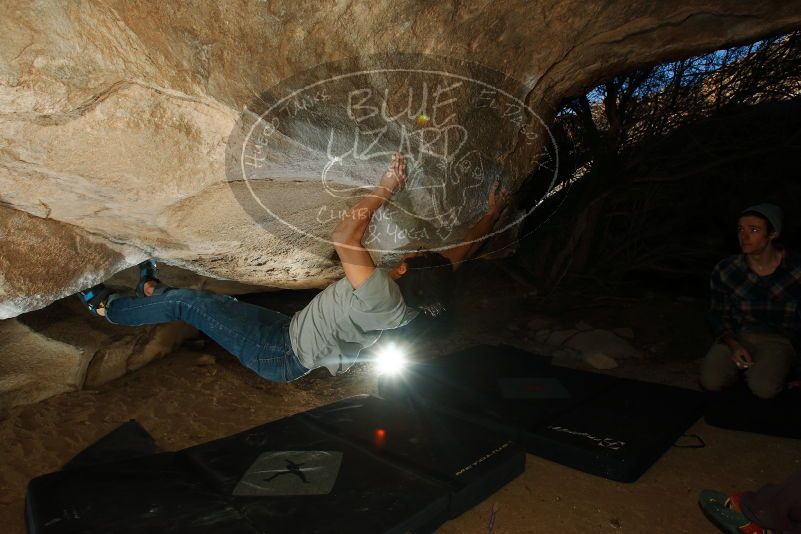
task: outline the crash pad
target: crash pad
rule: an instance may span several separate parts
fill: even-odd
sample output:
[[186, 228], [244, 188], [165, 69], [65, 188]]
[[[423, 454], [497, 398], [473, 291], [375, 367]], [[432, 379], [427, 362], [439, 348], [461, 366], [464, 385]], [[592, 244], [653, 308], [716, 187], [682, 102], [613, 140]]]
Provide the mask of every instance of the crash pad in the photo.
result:
[[[127, 454], [108, 446], [91, 448], [83, 457], [88, 460], [61, 471], [37, 477], [30, 482], [27, 494], [28, 532], [43, 534], [67, 532], [184, 533], [333, 532], [428, 532], [477, 503], [524, 470], [525, 451], [507, 439], [460, 420], [435, 414], [425, 417], [391, 401], [368, 396], [357, 396], [250, 429], [238, 434], [178, 451], [145, 455]], [[140, 434], [137, 429], [127, 428], [130, 435]], [[114, 441], [112, 432], [105, 445]], [[118, 428], [117, 437], [127, 431]]]
[[424, 411], [432, 409], [500, 433], [525, 446], [528, 452], [570, 467], [618, 481], [632, 482], [638, 479], [702, 414], [704, 399], [700, 392], [656, 384], [627, 380], [606, 375], [554, 366], [549, 358], [505, 345], [495, 346], [482, 345], [409, 366], [402, 375], [381, 377], [378, 394]]

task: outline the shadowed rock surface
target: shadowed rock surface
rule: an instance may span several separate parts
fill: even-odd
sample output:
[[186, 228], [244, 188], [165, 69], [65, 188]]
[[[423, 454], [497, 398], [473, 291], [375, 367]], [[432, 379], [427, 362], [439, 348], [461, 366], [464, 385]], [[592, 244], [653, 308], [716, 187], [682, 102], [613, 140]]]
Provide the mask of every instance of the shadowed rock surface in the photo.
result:
[[[0, 12], [0, 172], [0, 226], [4, 233], [0, 267], [0, 318], [13, 317], [94, 284], [152, 255], [207, 277], [261, 286], [320, 287], [341, 275], [330, 245], [269, 220], [255, 220], [237, 197], [248, 184], [232, 182], [225, 158], [230, 136], [241, 125], [240, 112], [266, 90], [316, 65], [375, 54], [427, 54], [486, 65], [523, 84], [521, 99], [533, 113], [494, 149], [495, 173], [514, 186], [526, 177], [539, 158], [542, 143], [523, 143], [524, 129], [540, 135], [559, 99], [626, 69], [787, 31], [801, 25], [801, 2], [777, 1], [753, 3], [712, 0], [677, 4], [625, 1], [588, 4], [576, 1], [448, 3], [388, 2], [344, 2], [331, 6], [309, 3], [223, 2], [193, 6], [151, 2], [3, 3]], [[319, 168], [298, 166], [297, 156], [307, 153], [286, 142], [269, 155], [295, 171], [291, 178], [265, 173], [257, 183], [260, 197], [268, 196], [305, 221], [318, 205]], [[441, 207], [446, 213], [452, 203], [467, 202], [471, 209], [454, 222], [445, 244], [457, 239], [482, 206], [482, 189], [468, 199], [448, 195]], [[359, 186], [382, 166], [374, 163], [350, 170]], [[320, 139], [296, 129], [287, 138], [308, 148]], [[319, 125], [330, 119], [335, 133], [348, 126], [322, 114]], [[332, 222], [315, 227], [324, 236]], [[334, 176], [337, 187], [352, 185]], [[336, 206], [348, 205], [346, 196]]]

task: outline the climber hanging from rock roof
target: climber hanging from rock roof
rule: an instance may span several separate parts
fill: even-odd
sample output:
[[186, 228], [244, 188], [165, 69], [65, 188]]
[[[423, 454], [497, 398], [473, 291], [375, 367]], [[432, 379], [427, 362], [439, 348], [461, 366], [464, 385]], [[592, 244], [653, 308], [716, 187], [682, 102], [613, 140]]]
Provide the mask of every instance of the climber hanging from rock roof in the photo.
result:
[[348, 210], [331, 234], [331, 238], [344, 269], [345, 277], [318, 294], [308, 305], [291, 317], [273, 310], [240, 301], [233, 297], [194, 289], [170, 287], [159, 280], [155, 260], [147, 260], [139, 265], [139, 281], [134, 296], [124, 296], [100, 284], [78, 294], [92, 314], [105, 317], [110, 323], [135, 326], [181, 320], [203, 332], [239, 359], [241, 363], [266, 379], [281, 382], [294, 380], [319, 367], [325, 367], [333, 374], [345, 372], [355, 363], [361, 351], [375, 343], [383, 330], [394, 329], [405, 325], [421, 313], [436, 316], [446, 310], [451, 273], [465, 260], [475, 253], [498, 219], [510, 195], [497, 182], [490, 193], [487, 210], [459, 244], [442, 252], [415, 252], [403, 256], [400, 263], [390, 270], [377, 267], [362, 242], [374, 213], [394, 194], [403, 188], [407, 179], [406, 160], [402, 153], [396, 153], [386, 171], [372, 190]]

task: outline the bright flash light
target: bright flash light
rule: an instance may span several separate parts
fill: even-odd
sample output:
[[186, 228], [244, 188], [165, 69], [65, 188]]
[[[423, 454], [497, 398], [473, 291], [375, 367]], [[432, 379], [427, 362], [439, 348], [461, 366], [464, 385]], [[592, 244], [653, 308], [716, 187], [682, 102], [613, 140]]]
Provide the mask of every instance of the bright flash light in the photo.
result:
[[383, 348], [379, 351], [375, 359], [376, 368], [379, 374], [397, 374], [402, 371], [406, 365], [407, 361], [406, 357], [403, 351], [396, 346], [392, 345]]

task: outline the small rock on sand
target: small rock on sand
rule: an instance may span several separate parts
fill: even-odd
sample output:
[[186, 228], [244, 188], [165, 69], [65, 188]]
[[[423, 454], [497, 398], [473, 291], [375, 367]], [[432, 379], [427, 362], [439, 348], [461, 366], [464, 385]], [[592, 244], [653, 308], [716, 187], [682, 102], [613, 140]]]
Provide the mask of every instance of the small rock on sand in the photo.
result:
[[554, 321], [544, 316], [535, 316], [529, 320], [526, 324], [527, 329], [530, 331], [538, 331], [550, 328]]
[[628, 327], [619, 327], [621, 328], [616, 328], [612, 330], [613, 333], [623, 338], [630, 339], [634, 339], [634, 333], [632, 328]]
[[195, 365], [200, 366], [211, 366], [216, 364], [216, 360], [215, 356], [207, 354], [202, 355], [196, 360]]
[[593, 330], [580, 332], [570, 338], [565, 342], [565, 346], [580, 351], [585, 354], [602, 353], [617, 358], [638, 358], [642, 357], [642, 353], [627, 341], [607, 330], [597, 329]]
[[618, 367], [617, 361], [613, 358], [601, 352], [592, 352], [584, 355], [584, 362], [596, 369], [603, 370], [613, 369]]
[[551, 333], [547, 339], [547, 344], [551, 346], [560, 346], [572, 338], [580, 332], [574, 329], [570, 329], [568, 330], [562, 330], [556, 331]]

